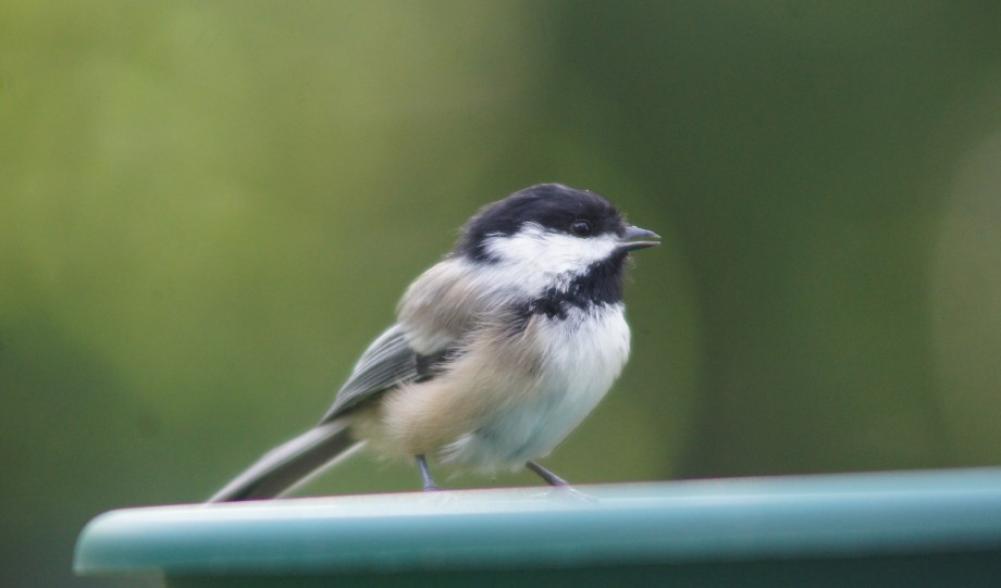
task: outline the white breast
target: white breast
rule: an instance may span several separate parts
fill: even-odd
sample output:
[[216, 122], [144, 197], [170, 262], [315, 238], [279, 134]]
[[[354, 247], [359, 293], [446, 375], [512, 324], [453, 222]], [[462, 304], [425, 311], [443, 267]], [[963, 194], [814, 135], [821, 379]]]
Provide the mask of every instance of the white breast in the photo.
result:
[[538, 349], [541, 368], [536, 389], [529, 394], [518, 395], [518, 401], [497, 412], [473, 434], [464, 436], [449, 447], [447, 452], [453, 460], [490, 469], [500, 467], [521, 467], [526, 461], [543, 457], [555, 448], [599, 403], [620, 373], [629, 355], [630, 331], [625, 319], [623, 304], [596, 305], [587, 310], [572, 308], [565, 319], [540, 317], [531, 338]]

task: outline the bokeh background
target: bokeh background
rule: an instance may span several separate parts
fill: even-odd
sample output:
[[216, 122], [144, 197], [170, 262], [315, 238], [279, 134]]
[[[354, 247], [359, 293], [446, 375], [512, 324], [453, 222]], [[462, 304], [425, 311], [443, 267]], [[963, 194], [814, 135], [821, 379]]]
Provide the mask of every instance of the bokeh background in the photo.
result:
[[[996, 464], [1001, 458], [1001, 8], [995, 0], [619, 2], [531, 1], [179, 2], [157, 3], [0, 1], [0, 584], [7, 586], [104, 585], [71, 579], [72, 540], [89, 517], [113, 507], [201, 500], [269, 447], [314, 423], [368, 340], [389, 324], [401, 288], [451, 246], [458, 226], [482, 204], [537, 181], [558, 181], [608, 194], [637, 222], [665, 235], [665, 247], [639, 255], [627, 293], [636, 350], [624, 377], [599, 411], [546, 462], [574, 482], [597, 482]], [[411, 467], [358, 458], [301, 491], [308, 494], [412, 490], [418, 481]], [[536, 483], [527, 476], [450, 477], [456, 487]]]

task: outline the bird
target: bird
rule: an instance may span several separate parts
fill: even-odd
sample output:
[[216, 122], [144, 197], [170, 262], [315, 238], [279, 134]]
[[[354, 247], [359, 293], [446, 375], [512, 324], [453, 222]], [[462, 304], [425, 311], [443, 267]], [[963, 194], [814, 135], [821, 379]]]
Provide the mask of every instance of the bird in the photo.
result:
[[413, 460], [419, 472], [423, 491], [438, 490], [428, 460], [486, 472], [529, 469], [551, 486], [566, 487], [568, 482], [539, 463], [585, 419], [617, 380], [630, 354], [630, 329], [625, 318], [622, 283], [631, 253], [660, 244], [660, 237], [652, 231], [631, 225], [610, 201], [596, 192], [547, 182], [525, 188], [481, 208], [465, 224], [453, 249], [409, 285], [397, 306], [396, 321], [367, 347], [317, 425], [269, 451], [210, 498], [210, 503], [277, 498], [364, 445], [379, 455]]

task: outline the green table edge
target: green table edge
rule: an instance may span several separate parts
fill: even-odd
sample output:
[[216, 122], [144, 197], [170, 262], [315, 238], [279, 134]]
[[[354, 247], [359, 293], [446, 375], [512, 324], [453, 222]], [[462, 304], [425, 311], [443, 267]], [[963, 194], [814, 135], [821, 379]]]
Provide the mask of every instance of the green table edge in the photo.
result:
[[301, 574], [378, 571], [420, 571], [454, 569], [504, 569], [614, 564], [686, 563], [716, 561], [790, 559], [1001, 550], [1001, 468], [709, 480], [579, 487], [581, 494], [546, 488], [530, 488], [348, 496], [212, 505], [162, 506], [111, 511], [95, 518], [83, 529], [77, 544], [73, 569], [81, 575], [131, 575], [135, 574], [198, 575]]

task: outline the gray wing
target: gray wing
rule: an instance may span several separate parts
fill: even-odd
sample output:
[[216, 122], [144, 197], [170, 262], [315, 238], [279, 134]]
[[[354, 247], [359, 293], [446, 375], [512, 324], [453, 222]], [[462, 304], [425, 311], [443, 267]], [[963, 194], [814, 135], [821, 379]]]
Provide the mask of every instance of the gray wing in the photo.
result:
[[419, 367], [420, 357], [408, 344], [401, 326], [397, 324], [386, 330], [369, 346], [358, 361], [349, 377], [339, 391], [333, 404], [324, 416], [320, 423], [329, 421], [343, 414], [349, 410], [385, 391], [418, 379], [420, 375]]

